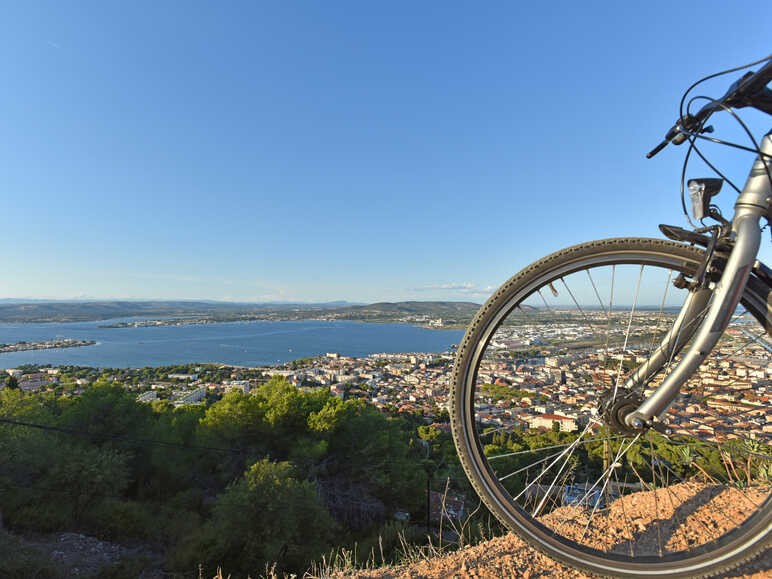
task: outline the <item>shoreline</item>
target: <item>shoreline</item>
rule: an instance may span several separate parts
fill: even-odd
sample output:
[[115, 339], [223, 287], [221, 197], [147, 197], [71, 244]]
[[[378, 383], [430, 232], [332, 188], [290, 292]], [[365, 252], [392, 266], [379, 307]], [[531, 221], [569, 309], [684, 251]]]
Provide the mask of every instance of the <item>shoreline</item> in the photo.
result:
[[[163, 364], [152, 366], [101, 366], [89, 364], [70, 364], [30, 363], [41, 368], [50, 368], [54, 369], [68, 367], [73, 367], [100, 370], [136, 370], [164, 368], [169, 368], [179, 366], [203, 367], [208, 366], [215, 366], [221, 368], [228, 368], [259, 371], [270, 369], [280, 368], [298, 361], [309, 359], [325, 358], [327, 353], [305, 356], [279, 363], [256, 365], [248, 365], [216, 361], [197, 361]], [[450, 351], [411, 351], [389, 352], [377, 352], [359, 356], [340, 354], [341, 357], [363, 360], [374, 355], [389, 357], [397, 357], [418, 355], [455, 356], [455, 352]], [[10, 368], [0, 367], [0, 374]]]
[[91, 346], [98, 343], [94, 340], [83, 340], [63, 339], [61, 340], [39, 341], [34, 342], [22, 341], [10, 344], [0, 344], [0, 354], [32, 351], [62, 349]]
[[23, 364], [80, 365], [97, 367], [136, 368], [195, 363], [232, 365], [253, 367], [281, 364], [302, 358], [333, 352], [358, 357], [380, 352], [400, 353], [406, 351], [442, 352], [460, 341], [464, 332], [429, 332], [430, 328], [403, 322], [367, 322], [359, 320], [283, 320], [282, 323], [239, 322], [207, 325], [202, 329], [179, 327], [156, 332], [148, 329], [113, 331], [97, 328], [97, 323], [17, 326], [4, 328], [0, 342], [31, 341], [49, 341], [57, 334], [81, 340], [95, 341], [100, 347], [87, 350], [48, 349], [40, 350], [27, 347], [0, 357], [0, 368]]
[[[309, 322], [313, 321], [324, 322], [343, 322], [404, 325], [432, 330], [450, 330], [465, 331], [467, 324], [451, 324], [440, 326], [431, 325], [421, 322], [417, 322], [394, 320], [382, 320], [327, 318], [303, 318], [269, 319], [258, 318], [250, 319], [225, 319], [221, 320], [205, 318], [193, 318], [177, 319], [171, 318], [169, 319], [155, 319], [121, 322], [96, 326], [100, 329], [122, 329], [168, 327], [186, 327], [232, 323], [241, 323], [264, 322], [274, 323], [285, 322]], [[35, 323], [53, 323], [51, 322], [31, 322]]]

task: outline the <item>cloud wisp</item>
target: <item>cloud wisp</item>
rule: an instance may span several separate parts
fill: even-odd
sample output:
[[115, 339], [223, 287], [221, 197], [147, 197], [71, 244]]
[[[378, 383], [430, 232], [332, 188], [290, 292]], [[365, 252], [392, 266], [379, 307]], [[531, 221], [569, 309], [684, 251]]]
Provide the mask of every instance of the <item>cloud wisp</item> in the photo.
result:
[[496, 287], [489, 285], [490, 286], [481, 287], [475, 284], [467, 282], [452, 282], [446, 283], [429, 284], [411, 289], [415, 292], [451, 292], [458, 295], [471, 296], [479, 297], [489, 295]]

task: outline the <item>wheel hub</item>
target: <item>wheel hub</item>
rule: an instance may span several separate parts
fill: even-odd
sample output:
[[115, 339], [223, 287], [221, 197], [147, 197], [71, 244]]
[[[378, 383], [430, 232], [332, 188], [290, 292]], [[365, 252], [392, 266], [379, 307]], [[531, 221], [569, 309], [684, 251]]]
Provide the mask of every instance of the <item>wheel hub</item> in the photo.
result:
[[632, 391], [618, 389], [614, 397], [614, 389], [609, 389], [601, 394], [598, 406], [598, 414], [613, 433], [634, 435], [639, 434], [640, 430], [633, 428], [626, 423], [625, 418], [637, 409], [643, 401], [643, 398], [638, 394]]

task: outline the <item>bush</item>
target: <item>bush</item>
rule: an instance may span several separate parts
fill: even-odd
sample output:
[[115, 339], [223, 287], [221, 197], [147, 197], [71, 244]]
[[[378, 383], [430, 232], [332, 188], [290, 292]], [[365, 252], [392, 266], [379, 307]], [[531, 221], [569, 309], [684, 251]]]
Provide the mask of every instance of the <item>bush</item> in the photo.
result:
[[292, 465], [286, 462], [275, 463], [265, 459], [256, 462], [247, 470], [242, 480], [232, 486], [220, 497], [215, 505], [213, 519], [201, 535], [206, 544], [201, 545], [201, 553], [205, 554], [203, 562], [211, 566], [227, 562], [236, 572], [253, 575], [264, 570], [265, 564], [275, 561], [283, 569], [302, 572], [309, 565], [311, 557], [320, 555], [328, 549], [336, 531], [336, 525], [326, 510], [319, 503], [315, 488], [311, 483], [295, 478]]
[[94, 505], [83, 515], [83, 525], [89, 532], [102, 539], [117, 541], [124, 540], [149, 540], [161, 538], [162, 530], [159, 526], [158, 514], [151, 505], [116, 499], [105, 499]]

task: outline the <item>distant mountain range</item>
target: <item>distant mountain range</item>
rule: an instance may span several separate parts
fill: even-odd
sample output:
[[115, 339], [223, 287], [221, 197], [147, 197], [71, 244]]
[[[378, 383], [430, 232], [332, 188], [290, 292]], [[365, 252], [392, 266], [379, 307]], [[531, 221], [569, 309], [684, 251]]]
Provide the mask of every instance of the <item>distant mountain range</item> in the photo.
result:
[[421, 316], [449, 318], [460, 321], [470, 319], [481, 306], [473, 302], [425, 301], [385, 302], [365, 305], [342, 301], [319, 303], [244, 303], [201, 301], [71, 301], [5, 300], [0, 300], [0, 323], [64, 322], [91, 321], [136, 317], [147, 318], [161, 318], [182, 316], [206, 318], [218, 321], [253, 319], [306, 319], [320, 316], [339, 319], [374, 321], [392, 321], [397, 318], [408, 316]]
[[145, 300], [137, 299], [117, 300], [90, 298], [64, 298], [60, 299], [46, 298], [0, 298], [0, 306], [7, 304], [78, 304], [101, 303], [121, 303], [144, 304], [152, 303], [187, 304], [200, 304], [262, 306], [269, 305], [290, 305], [323, 306], [339, 307], [351, 305], [365, 305], [360, 302], [351, 302], [343, 300], [324, 302], [303, 302], [281, 301], [257, 302], [238, 302], [194, 299], [188, 300]]

